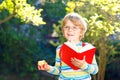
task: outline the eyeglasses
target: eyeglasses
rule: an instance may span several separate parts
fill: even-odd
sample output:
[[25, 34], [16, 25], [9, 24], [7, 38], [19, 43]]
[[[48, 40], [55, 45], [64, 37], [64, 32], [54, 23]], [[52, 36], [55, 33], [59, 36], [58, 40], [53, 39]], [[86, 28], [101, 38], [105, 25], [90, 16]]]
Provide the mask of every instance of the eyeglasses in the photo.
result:
[[70, 29], [74, 31], [80, 30], [80, 28], [76, 27], [72, 27], [66, 26], [62, 28], [65, 30], [70, 30]]

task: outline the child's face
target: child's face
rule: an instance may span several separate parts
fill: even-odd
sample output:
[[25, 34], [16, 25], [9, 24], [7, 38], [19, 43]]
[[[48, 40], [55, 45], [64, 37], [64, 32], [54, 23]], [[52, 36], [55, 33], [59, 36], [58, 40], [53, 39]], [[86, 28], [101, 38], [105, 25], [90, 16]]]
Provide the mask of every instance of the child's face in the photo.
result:
[[74, 25], [70, 20], [68, 20], [65, 25], [64, 27], [63, 25], [63, 34], [66, 39], [71, 42], [78, 43], [79, 43], [81, 34], [81, 30], [79, 26]]

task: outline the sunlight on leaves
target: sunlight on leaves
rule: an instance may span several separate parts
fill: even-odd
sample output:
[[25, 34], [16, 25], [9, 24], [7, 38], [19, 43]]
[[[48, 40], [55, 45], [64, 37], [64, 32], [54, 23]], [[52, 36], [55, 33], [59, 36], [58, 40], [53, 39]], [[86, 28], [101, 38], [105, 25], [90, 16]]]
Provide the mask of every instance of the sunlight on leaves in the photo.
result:
[[31, 23], [36, 26], [38, 26], [42, 24], [46, 24], [43, 20], [41, 16], [40, 18], [42, 10], [43, 9], [35, 9], [35, 7], [30, 5], [31, 4], [27, 4], [26, 0], [5, 0], [5, 2], [4, 0], [0, 6], [0, 11], [4, 10], [2, 9], [7, 9], [11, 15], [12, 14], [15, 13], [15, 17], [20, 18], [22, 22]]
[[68, 14], [70, 12], [74, 12], [74, 10], [76, 6], [74, 2], [67, 2], [66, 12], [67, 10]]

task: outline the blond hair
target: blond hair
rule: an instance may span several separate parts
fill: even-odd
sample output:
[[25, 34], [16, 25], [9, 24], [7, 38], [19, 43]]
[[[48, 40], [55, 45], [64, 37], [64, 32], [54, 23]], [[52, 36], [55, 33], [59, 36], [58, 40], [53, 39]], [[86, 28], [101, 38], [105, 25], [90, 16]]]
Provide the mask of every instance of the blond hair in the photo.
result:
[[66, 23], [66, 21], [71, 20], [69, 21], [73, 22], [73, 24], [80, 27], [84, 32], [85, 33], [87, 29], [87, 24], [83, 18], [82, 19], [82, 15], [81, 17], [78, 13], [72, 12], [73, 13], [68, 13], [63, 19], [62, 29]]

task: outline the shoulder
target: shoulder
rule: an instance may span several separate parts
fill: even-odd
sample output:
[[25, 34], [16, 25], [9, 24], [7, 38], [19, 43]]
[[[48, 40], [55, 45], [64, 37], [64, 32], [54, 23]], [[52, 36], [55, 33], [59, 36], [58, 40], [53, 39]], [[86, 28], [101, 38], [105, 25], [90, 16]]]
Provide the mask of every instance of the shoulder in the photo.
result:
[[62, 44], [58, 46], [57, 46], [56, 50], [60, 50], [61, 46], [62, 46]]
[[61, 46], [67, 42], [65, 42], [63, 43], [58, 46], [57, 46], [56, 50], [60, 50], [61, 47], [63, 47]]

